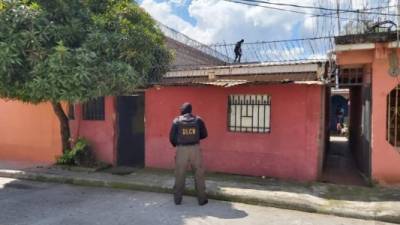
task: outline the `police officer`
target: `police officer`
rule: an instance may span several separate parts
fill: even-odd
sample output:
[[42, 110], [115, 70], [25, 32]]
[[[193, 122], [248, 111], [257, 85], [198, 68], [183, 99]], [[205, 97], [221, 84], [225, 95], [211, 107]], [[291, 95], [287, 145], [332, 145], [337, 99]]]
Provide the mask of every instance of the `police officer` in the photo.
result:
[[208, 136], [205, 124], [201, 118], [192, 114], [192, 107], [190, 103], [185, 103], [180, 107], [181, 115], [174, 119], [170, 132], [170, 141], [173, 146], [176, 147], [176, 151], [175, 164], [176, 162], [175, 172], [174, 201], [176, 205], [180, 205], [182, 201], [182, 197], [185, 186], [185, 177], [187, 165], [190, 164], [195, 174], [195, 187], [197, 191], [198, 201], [199, 205], [204, 205], [208, 203], [205, 191], [204, 169], [202, 162], [202, 157], [199, 144], [201, 139], [204, 139]]

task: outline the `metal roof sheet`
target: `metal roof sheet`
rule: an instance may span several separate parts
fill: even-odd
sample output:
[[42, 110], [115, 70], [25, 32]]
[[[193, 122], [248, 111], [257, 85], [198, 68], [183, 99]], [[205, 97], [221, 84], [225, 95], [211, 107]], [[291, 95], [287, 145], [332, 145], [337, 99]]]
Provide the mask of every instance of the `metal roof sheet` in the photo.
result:
[[[196, 82], [199, 84], [209, 85], [223, 87], [231, 87], [248, 83], [250, 82], [246, 80], [214, 80], [216, 81], [212, 81]], [[194, 83], [196, 83], [195, 81]]]
[[286, 83], [309, 84], [321, 84], [326, 75], [325, 65], [318, 61], [319, 62], [309, 62], [290, 64], [280, 63], [282, 64], [242, 64], [226, 66], [219, 66], [207, 67], [199, 69], [189, 70], [170, 71], [156, 84], [165, 85], [210, 85], [224, 87], [228, 87], [245, 84], [253, 83]]
[[171, 71], [167, 72], [164, 76], [164, 78], [173, 78], [196, 77], [225, 76], [232, 76], [255, 75], [285, 74], [293, 73], [297, 73], [312, 72], [317, 73], [322, 67], [322, 62], [310, 62], [306, 63], [297, 63], [287, 64], [283, 63], [279, 64], [264, 64], [260, 63], [254, 64], [243, 64], [225, 66], [221, 66], [203, 67], [196, 69], [192, 69]]

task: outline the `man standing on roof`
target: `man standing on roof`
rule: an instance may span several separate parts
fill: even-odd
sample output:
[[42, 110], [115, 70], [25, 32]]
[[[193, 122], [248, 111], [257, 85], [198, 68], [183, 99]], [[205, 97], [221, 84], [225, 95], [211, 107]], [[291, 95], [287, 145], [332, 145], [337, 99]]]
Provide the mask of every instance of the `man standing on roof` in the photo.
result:
[[175, 172], [174, 201], [176, 205], [180, 205], [182, 201], [182, 197], [185, 186], [185, 178], [187, 165], [190, 164], [195, 174], [195, 187], [197, 191], [198, 201], [199, 205], [204, 205], [208, 203], [205, 191], [204, 169], [202, 162], [202, 157], [200, 147], [200, 140], [204, 139], [208, 136], [205, 124], [201, 118], [192, 114], [192, 107], [190, 103], [185, 103], [180, 107], [181, 115], [174, 119], [170, 132], [170, 141], [173, 146], [176, 147], [176, 151], [175, 164], [176, 162]]
[[240, 63], [241, 59], [242, 51], [241, 46], [244, 41], [242, 38], [240, 41], [236, 43], [234, 50], [235, 55], [235, 59], [234, 62], [236, 62]]

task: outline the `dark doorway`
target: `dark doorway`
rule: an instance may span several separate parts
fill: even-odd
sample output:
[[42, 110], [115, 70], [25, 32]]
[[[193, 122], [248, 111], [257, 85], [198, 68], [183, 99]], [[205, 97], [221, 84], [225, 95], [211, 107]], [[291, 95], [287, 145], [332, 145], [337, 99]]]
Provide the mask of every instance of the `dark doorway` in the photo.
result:
[[117, 97], [117, 123], [118, 127], [117, 162], [118, 166], [137, 167], [144, 167], [144, 139], [145, 141], [144, 132], [145, 128], [144, 123], [144, 93], [134, 95], [130, 96], [121, 96]]
[[337, 117], [338, 111], [342, 111], [343, 117], [343, 121], [342, 121], [344, 126], [343, 129], [344, 129], [348, 128], [349, 120], [348, 121], [349, 115], [349, 106], [348, 108], [349, 102], [349, 90], [347, 89], [342, 89], [339, 93], [337, 92], [333, 95], [331, 96], [330, 101], [330, 124], [329, 126], [330, 132], [334, 133], [335, 131], [338, 132], [337, 127]]
[[364, 166], [369, 165], [369, 143], [363, 143], [362, 139], [363, 134], [367, 138], [367, 134], [364, 134], [363, 128], [369, 121], [369, 111], [365, 109], [368, 96], [363, 96], [362, 86], [352, 86], [344, 89], [332, 89], [330, 100], [330, 114], [329, 118], [330, 122], [329, 131], [330, 136], [326, 151], [322, 181], [339, 184], [354, 185], [366, 185], [366, 179], [368, 175]]

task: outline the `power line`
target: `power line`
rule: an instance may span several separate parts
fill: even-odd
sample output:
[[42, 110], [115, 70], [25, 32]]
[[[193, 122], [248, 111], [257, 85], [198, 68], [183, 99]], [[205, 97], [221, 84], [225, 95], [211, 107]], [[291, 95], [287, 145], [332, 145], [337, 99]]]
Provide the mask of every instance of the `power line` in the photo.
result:
[[[274, 7], [262, 5], [250, 3], [250, 1], [242, 0], [225, 0], [223, 1], [240, 4], [248, 6], [260, 7], [270, 9], [281, 11], [290, 12], [306, 15], [310, 16], [311, 17], [325, 17], [323, 16], [306, 12], [302, 11], [291, 10], [289, 9]], [[329, 16], [329, 18], [338, 18], [341, 20], [356, 21], [355, 19], [349, 18], [340, 17], [334, 16], [333, 17]], [[367, 21], [365, 20], [360, 20], [363, 21]], [[246, 2], [243, 2], [244, 1]]]
[[223, 0], [225, 1], [235, 3], [241, 4], [249, 6], [253, 6], [260, 7], [264, 8], [277, 10], [282, 11], [291, 12], [300, 14], [316, 16], [318, 15], [311, 14], [303, 11], [299, 11], [287, 9], [274, 7], [267, 6], [255, 4], [243, 2], [240, 2], [245, 0]]
[[[395, 7], [398, 7], [394, 5], [393, 6], [389, 6], [377, 7], [372, 8], [360, 9], [359, 9], [355, 11], [360, 11], [365, 12], [373, 10], [388, 9]], [[335, 15], [336, 13], [337, 12], [332, 12], [330, 13], [318, 14], [315, 16], [324, 16]], [[348, 12], [341, 12], [344, 13], [350, 13]]]
[[[298, 4], [281, 3], [273, 2], [258, 0], [241, 0], [241, 1], [253, 3], [257, 3], [270, 5], [283, 6], [299, 8], [306, 9], [315, 9], [329, 11], [333, 11], [337, 12], [337, 9], [322, 7], [314, 6], [296, 5]], [[365, 14], [385, 15], [386, 16], [399, 16], [396, 14], [385, 13], [375, 12], [366, 12], [358, 10], [353, 10], [343, 9], [338, 10], [341, 12]]]

